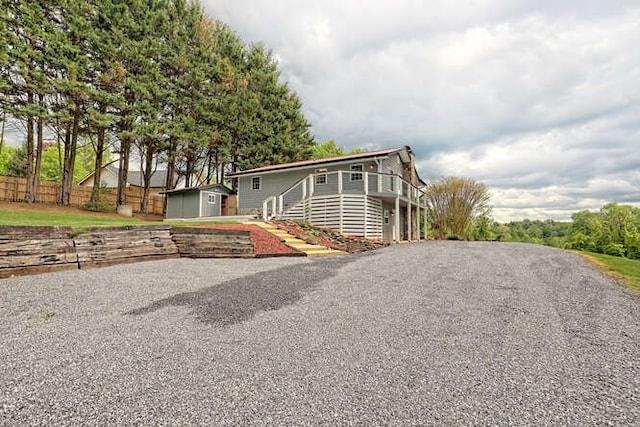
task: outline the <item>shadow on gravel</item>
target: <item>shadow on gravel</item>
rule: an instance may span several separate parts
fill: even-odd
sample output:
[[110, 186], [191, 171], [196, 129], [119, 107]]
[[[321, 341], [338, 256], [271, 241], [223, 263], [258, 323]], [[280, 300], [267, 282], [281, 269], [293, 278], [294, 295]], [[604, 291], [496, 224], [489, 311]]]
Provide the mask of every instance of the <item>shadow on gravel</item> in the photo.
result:
[[303, 297], [302, 291], [311, 289], [319, 282], [335, 275], [340, 268], [355, 260], [355, 256], [340, 256], [318, 259], [308, 263], [294, 265], [239, 278], [199, 290], [195, 292], [182, 293], [154, 302], [147, 306], [127, 312], [126, 315], [144, 315], [169, 306], [190, 306], [199, 320], [205, 323], [226, 326], [246, 321], [261, 311], [276, 310], [294, 303]]

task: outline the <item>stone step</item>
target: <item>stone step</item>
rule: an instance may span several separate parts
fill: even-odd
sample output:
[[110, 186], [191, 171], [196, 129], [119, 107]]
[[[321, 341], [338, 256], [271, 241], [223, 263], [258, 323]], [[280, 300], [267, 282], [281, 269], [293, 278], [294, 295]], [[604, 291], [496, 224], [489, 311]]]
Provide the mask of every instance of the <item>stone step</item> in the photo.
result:
[[303, 252], [308, 256], [318, 256], [341, 255], [347, 253], [342, 251], [333, 249], [322, 245], [316, 245], [310, 244], [290, 234], [285, 230], [280, 229], [270, 224], [262, 222], [252, 222], [250, 223], [260, 227], [277, 237], [289, 246]]

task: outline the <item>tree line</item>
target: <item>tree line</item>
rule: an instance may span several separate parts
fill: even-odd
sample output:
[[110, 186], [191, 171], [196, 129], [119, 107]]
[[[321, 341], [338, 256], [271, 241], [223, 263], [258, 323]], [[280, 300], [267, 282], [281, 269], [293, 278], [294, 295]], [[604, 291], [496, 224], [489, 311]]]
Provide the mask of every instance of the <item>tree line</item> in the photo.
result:
[[532, 220], [514, 221], [503, 224], [483, 218], [476, 219], [470, 233], [472, 239], [479, 240], [514, 241], [536, 243], [567, 249], [606, 254], [634, 259], [640, 259], [640, 208], [629, 205], [613, 203], [608, 203], [597, 211], [584, 210], [573, 213], [570, 221], [538, 220]]
[[596, 212], [586, 210], [577, 212], [572, 215], [572, 225], [565, 244], [566, 248], [624, 257], [632, 259], [640, 259], [640, 208], [629, 205], [623, 205], [615, 203], [608, 203]]
[[126, 178], [132, 158], [139, 159], [144, 181], [143, 212], [145, 208], [151, 176], [158, 163], [167, 166], [166, 188], [172, 190], [179, 174], [185, 176], [188, 183], [194, 172], [200, 173], [205, 183], [222, 182], [226, 173], [270, 164], [307, 159], [311, 156], [314, 141], [299, 98], [280, 78], [277, 63], [270, 51], [261, 44], [247, 44], [228, 27], [206, 16], [196, 0], [62, 0], [54, 1], [0, 0], [0, 38], [7, 42], [0, 44], [0, 119], [17, 121], [26, 134], [24, 168], [27, 184], [25, 201], [35, 202], [48, 138], [52, 137], [61, 148], [60, 205], [68, 205], [79, 148], [88, 140], [95, 154], [94, 196], [99, 197], [100, 171], [110, 150], [119, 157], [118, 205], [126, 204]]
[[445, 177], [430, 183], [426, 186], [425, 197], [427, 208], [429, 235], [439, 239], [524, 242], [542, 244], [561, 248], [600, 253], [640, 260], [640, 208], [629, 205], [609, 203], [596, 212], [585, 210], [573, 213], [570, 222], [547, 220], [525, 220], [500, 223], [491, 218], [490, 194], [486, 186], [471, 179], [458, 177]]

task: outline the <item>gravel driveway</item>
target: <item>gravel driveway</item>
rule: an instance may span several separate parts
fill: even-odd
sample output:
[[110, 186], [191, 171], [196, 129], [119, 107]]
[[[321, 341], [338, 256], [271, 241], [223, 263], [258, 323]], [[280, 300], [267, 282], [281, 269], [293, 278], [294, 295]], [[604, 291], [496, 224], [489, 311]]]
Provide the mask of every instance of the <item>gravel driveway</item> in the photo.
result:
[[608, 280], [575, 254], [535, 245], [456, 242], [431, 242], [392, 246], [375, 252], [319, 259], [306, 258], [170, 260], [0, 280], [0, 424], [296, 424], [532, 424], [577, 425], [593, 424], [638, 425], [640, 418], [640, 299]]

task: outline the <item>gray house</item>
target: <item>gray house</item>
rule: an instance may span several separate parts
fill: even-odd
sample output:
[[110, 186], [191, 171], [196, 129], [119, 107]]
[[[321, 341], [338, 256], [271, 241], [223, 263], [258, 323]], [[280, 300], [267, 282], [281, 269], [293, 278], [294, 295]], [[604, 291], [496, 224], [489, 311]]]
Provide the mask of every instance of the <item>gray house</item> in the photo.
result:
[[426, 213], [422, 189], [425, 184], [419, 177], [415, 168], [415, 157], [409, 146], [315, 160], [303, 161], [263, 167], [234, 173], [228, 176], [236, 181], [238, 210], [242, 214], [256, 214], [265, 218], [294, 219], [337, 230], [344, 234], [387, 240], [419, 240], [423, 234], [420, 218]]
[[189, 219], [224, 216], [235, 214], [235, 199], [234, 192], [225, 186], [220, 184], [214, 184], [197, 187], [178, 189], [162, 192], [166, 197], [167, 203], [165, 219]]

